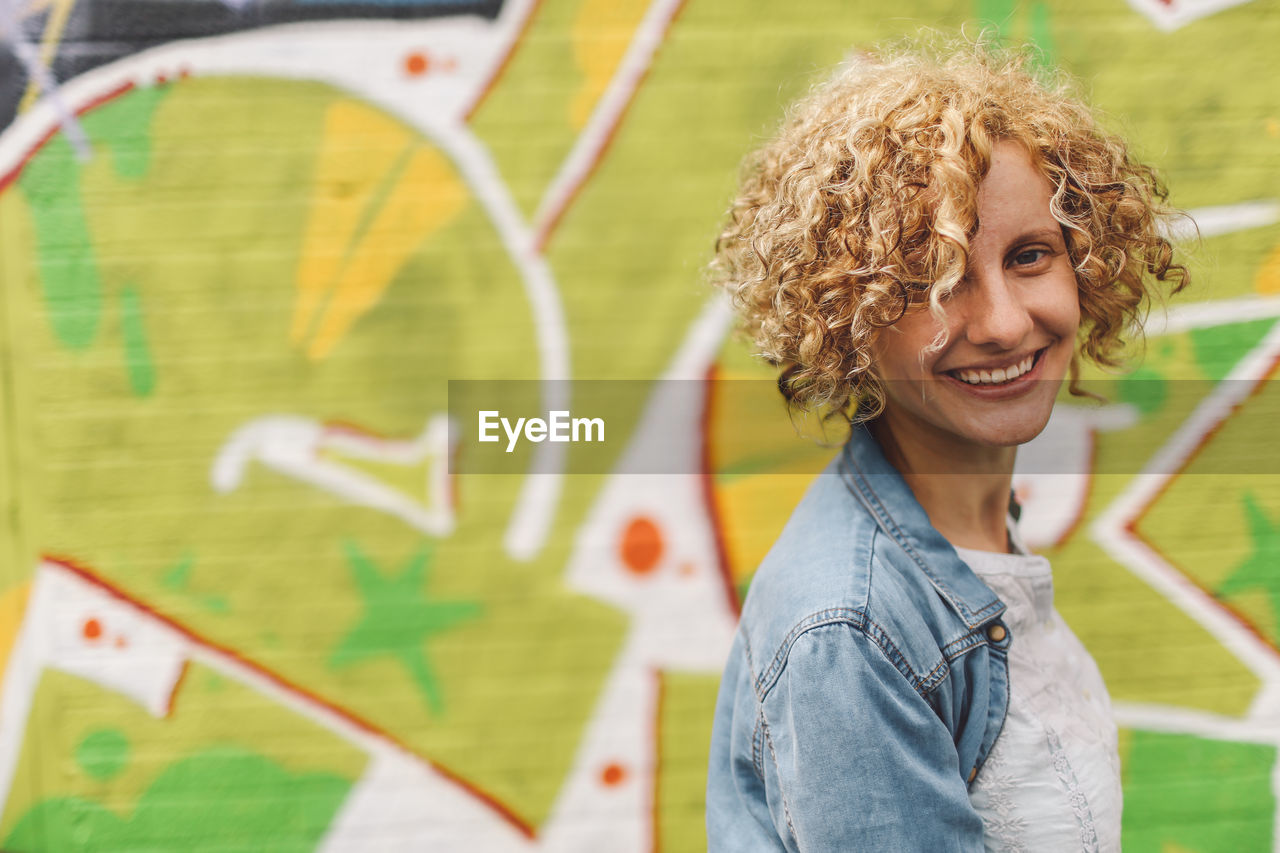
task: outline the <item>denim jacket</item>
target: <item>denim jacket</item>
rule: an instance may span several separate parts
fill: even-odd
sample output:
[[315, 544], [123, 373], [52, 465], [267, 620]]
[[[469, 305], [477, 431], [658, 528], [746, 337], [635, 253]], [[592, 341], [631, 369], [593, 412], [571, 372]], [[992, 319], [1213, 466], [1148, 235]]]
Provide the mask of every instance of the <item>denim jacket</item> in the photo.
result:
[[713, 726], [707, 792], [707, 825], [710, 851], [759, 851], [982, 851], [983, 823], [969, 802], [968, 788], [1002, 728], [1008, 704], [1007, 652], [1012, 636], [1000, 619], [1005, 607], [938, 532], [902, 477], [887, 461], [869, 430], [859, 425], [838, 456], [811, 486], [752, 580], [719, 691]]

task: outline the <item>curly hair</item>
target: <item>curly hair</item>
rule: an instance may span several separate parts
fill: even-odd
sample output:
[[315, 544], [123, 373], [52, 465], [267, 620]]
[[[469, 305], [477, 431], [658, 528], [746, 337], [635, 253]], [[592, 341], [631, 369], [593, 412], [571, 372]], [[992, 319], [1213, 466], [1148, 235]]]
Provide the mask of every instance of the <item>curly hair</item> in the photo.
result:
[[[1124, 140], [1101, 130], [1095, 116], [1062, 79], [1047, 81], [1034, 70], [1031, 54], [978, 43], [961, 43], [852, 59], [790, 109], [778, 135], [746, 159], [739, 191], [720, 234], [710, 268], [711, 282], [727, 290], [760, 355], [782, 370], [777, 384], [793, 408], [841, 413], [854, 403], [853, 420], [872, 420], [884, 410], [884, 390], [875, 375], [872, 348], [878, 329], [894, 324], [912, 304], [925, 303], [940, 322], [945, 298], [964, 279], [970, 243], [977, 231], [977, 192], [998, 141], [1021, 143], [1053, 188], [1050, 213], [1061, 225], [1077, 280], [1082, 324], [1070, 371], [1070, 393], [1088, 396], [1078, 385], [1080, 355], [1110, 368], [1120, 365], [1127, 332], [1140, 330], [1157, 281], [1172, 283], [1172, 294], [1187, 285], [1187, 268], [1175, 263], [1166, 220], [1179, 212], [1165, 205], [1167, 191], [1151, 167], [1135, 160]], [[936, 350], [945, 345], [944, 332], [930, 346]]]

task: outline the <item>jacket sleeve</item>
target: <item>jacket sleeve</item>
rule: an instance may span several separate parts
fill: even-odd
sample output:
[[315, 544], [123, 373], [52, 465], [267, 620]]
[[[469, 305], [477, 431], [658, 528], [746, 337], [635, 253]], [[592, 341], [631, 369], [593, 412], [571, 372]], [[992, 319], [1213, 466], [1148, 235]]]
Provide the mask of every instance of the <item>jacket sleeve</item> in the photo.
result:
[[762, 705], [764, 783], [772, 819], [788, 850], [815, 853], [827, 851], [983, 851], [983, 822], [971, 805], [951, 733], [903, 673], [892, 664], [884, 651], [856, 626], [841, 622], [814, 627], [796, 638], [774, 684], [764, 686]]

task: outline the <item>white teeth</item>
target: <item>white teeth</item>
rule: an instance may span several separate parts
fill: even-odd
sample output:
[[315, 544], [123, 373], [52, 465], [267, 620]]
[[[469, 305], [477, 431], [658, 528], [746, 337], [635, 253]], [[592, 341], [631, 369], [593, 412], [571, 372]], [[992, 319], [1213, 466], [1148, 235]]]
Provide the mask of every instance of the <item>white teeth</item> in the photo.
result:
[[1015, 379], [1030, 370], [1034, 362], [1034, 353], [1018, 364], [1011, 367], [977, 371], [969, 370], [964, 370], [954, 373], [963, 381], [970, 384], [1001, 384]]

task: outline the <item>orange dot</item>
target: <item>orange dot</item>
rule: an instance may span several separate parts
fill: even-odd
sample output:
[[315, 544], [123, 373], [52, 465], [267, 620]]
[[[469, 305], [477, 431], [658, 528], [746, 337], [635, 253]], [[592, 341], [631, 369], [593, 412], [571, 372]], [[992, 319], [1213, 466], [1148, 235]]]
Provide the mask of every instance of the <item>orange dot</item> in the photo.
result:
[[426, 73], [429, 67], [428, 57], [423, 53], [419, 52], [415, 52], [408, 55], [404, 61], [404, 66], [406, 73], [412, 76], [418, 76]]
[[612, 762], [604, 767], [601, 773], [601, 781], [606, 785], [611, 787], [619, 785], [626, 778], [626, 772], [623, 766], [615, 762]]
[[455, 58], [451, 57], [444, 61], [442, 66], [444, 71], [455, 71], [457, 64]]
[[688, 577], [695, 575], [696, 571], [695, 565], [691, 562], [686, 562], [682, 564], [680, 571], [681, 575]]
[[157, 75], [156, 80], [158, 84], [164, 84], [168, 82], [168, 78], [163, 72]]
[[123, 635], [118, 635], [115, 639], [114, 644], [116, 648], [122, 649], [127, 647], [128, 643], [127, 638]]
[[624, 531], [620, 547], [620, 556], [625, 566], [634, 573], [643, 574], [653, 571], [662, 556], [663, 546], [662, 536], [656, 524], [648, 518], [638, 517], [632, 520]]
[[99, 621], [94, 618], [88, 618], [83, 624], [82, 628], [83, 636], [89, 640], [96, 640], [102, 635], [102, 627]]

